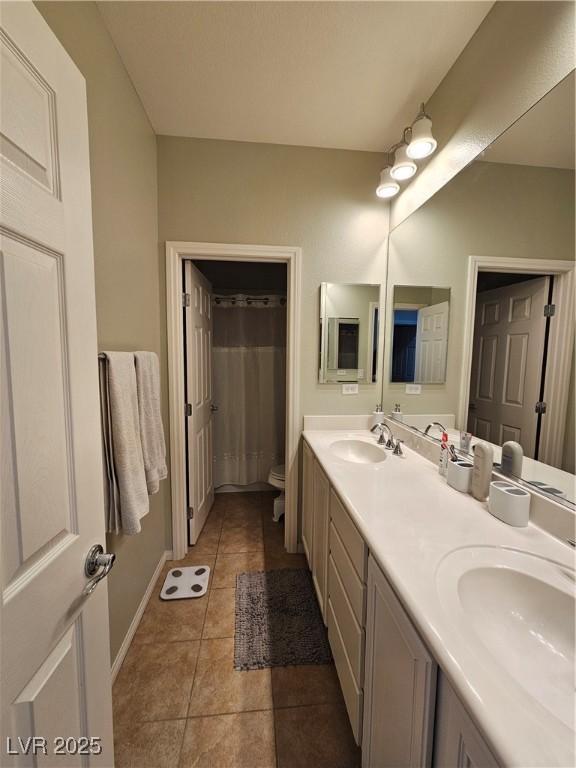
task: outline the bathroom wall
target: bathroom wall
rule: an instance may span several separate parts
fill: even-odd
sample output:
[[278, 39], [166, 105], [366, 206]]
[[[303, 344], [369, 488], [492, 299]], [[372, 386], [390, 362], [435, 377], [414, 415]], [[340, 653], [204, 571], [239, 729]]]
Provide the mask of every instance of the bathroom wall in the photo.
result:
[[384, 283], [386, 271], [387, 204], [375, 197], [374, 190], [383, 161], [382, 155], [374, 153], [160, 136], [158, 140], [159, 240], [198, 241], [301, 246], [303, 250], [301, 317], [301, 414], [358, 413], [371, 412], [380, 395], [380, 383], [359, 385], [360, 395], [342, 397], [340, 385], [318, 385], [319, 286], [321, 282], [366, 283]]
[[[456, 413], [459, 399], [468, 255], [575, 260], [574, 205], [574, 171], [568, 170], [496, 163], [478, 162], [469, 166], [392, 232], [390, 236], [387, 325], [386, 338], [390, 337], [393, 285], [433, 285], [451, 288], [450, 323], [446, 385], [423, 385], [421, 396], [405, 396], [404, 385], [390, 383], [390, 345], [384, 357], [384, 375], [383, 402], [386, 410], [400, 399], [405, 413]], [[566, 439], [574, 441], [573, 418]]]
[[434, 134], [438, 142], [438, 150], [391, 205], [391, 228], [395, 227], [441, 188], [538, 101], [574, 69], [575, 21], [575, 7], [573, 2], [552, 2], [540, 0], [524, 2], [496, 2], [460, 56], [427, 102], [427, 110], [432, 117]]
[[[156, 139], [143, 108], [104, 25], [96, 5], [91, 2], [41, 2], [36, 5], [81, 71], [87, 82], [98, 336], [99, 349], [121, 350], [144, 349], [160, 352], [161, 338], [160, 273], [162, 269], [158, 256]], [[112, 660], [117, 653], [166, 545], [167, 516], [170, 508], [169, 481], [162, 481], [158, 495], [151, 497], [151, 511], [143, 521], [142, 532], [135, 536], [107, 536], [107, 547], [117, 555], [115, 566], [108, 578]], [[169, 424], [164, 407], [164, 424]], [[164, 363], [164, 391], [166, 387]]]

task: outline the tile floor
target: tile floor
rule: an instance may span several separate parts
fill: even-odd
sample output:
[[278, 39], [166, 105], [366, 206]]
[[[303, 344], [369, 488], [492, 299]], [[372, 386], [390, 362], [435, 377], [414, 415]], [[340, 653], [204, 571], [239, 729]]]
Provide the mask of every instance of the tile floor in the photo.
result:
[[283, 525], [272, 522], [273, 493], [218, 494], [198, 543], [179, 564], [209, 565], [212, 570], [208, 593], [200, 599], [161, 602], [159, 593], [167, 571], [177, 563], [166, 563], [113, 688], [116, 768], [357, 768], [361, 758], [352, 736], [335, 669], [332, 665], [277, 668], [244, 672], [233, 670], [235, 581], [237, 572], [306, 566], [304, 556], [285, 553], [283, 542]]

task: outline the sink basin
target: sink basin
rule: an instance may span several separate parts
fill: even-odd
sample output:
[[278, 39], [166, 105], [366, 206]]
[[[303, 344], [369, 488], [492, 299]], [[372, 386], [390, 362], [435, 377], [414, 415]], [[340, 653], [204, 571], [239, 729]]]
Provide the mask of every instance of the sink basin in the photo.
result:
[[368, 464], [381, 462], [385, 460], [386, 456], [385, 452], [375, 444], [360, 440], [352, 439], [344, 439], [333, 442], [330, 446], [332, 453], [338, 458], [353, 463]]
[[444, 607], [458, 624], [476, 655], [480, 654], [499, 666], [500, 674], [509, 676], [521, 690], [547, 710], [554, 717], [570, 729], [574, 728], [574, 682], [575, 618], [574, 572], [570, 567], [523, 551], [487, 546], [463, 548], [452, 552], [441, 562], [436, 577], [438, 593]]

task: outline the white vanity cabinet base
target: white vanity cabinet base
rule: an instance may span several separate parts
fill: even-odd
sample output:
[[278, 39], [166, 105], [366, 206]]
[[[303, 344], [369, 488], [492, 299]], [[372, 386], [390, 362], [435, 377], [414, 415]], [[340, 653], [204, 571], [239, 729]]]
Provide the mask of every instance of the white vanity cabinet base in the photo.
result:
[[327, 477], [318, 462], [315, 459], [313, 476], [314, 496], [313, 535], [312, 548], [312, 576], [324, 623], [327, 623], [327, 594], [329, 543], [329, 503], [330, 485]]
[[437, 665], [426, 648], [377, 564], [370, 556], [368, 563], [367, 609], [362, 768], [424, 768], [431, 765], [432, 755]]
[[498, 763], [486, 745], [476, 727], [444, 676], [440, 673], [438, 683], [437, 711], [436, 715], [434, 757], [433, 764], [435, 768], [498, 768]]
[[302, 493], [302, 530], [301, 537], [304, 550], [310, 569], [312, 569], [312, 554], [314, 515], [314, 469], [315, 457], [309, 445], [304, 441], [303, 444], [303, 470]]

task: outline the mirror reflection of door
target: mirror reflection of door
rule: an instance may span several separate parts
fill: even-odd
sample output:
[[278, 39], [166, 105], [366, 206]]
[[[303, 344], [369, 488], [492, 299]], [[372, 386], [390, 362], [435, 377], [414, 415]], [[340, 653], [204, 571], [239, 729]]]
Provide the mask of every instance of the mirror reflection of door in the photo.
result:
[[439, 384], [445, 383], [449, 329], [450, 289], [427, 286], [406, 286], [398, 285], [394, 287], [393, 302], [393, 313], [392, 354], [390, 377], [391, 382], [398, 383]]
[[[548, 300], [551, 278], [547, 276], [534, 278], [529, 275], [494, 273], [480, 273], [476, 305], [474, 338], [468, 419], [468, 430], [481, 439], [500, 445], [509, 440], [513, 440], [521, 444], [526, 456], [537, 458], [538, 429], [539, 415], [535, 406], [540, 401], [544, 381], [547, 320], [544, 309]], [[489, 290], [482, 289], [492, 285], [501, 285]]]

